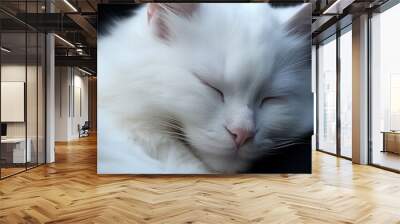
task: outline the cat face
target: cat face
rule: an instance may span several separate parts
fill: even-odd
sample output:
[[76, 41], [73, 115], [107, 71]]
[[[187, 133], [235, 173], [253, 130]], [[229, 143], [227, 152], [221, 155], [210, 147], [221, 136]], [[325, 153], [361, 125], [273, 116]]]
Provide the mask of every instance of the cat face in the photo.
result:
[[[163, 52], [169, 57], [169, 64], [162, 79], [169, 84], [165, 100], [169, 101], [167, 112], [174, 118], [166, 121], [174, 130], [174, 136], [187, 142], [198, 156], [212, 169], [217, 171], [232, 172], [244, 169], [253, 160], [270, 152], [297, 142], [312, 131], [313, 100], [310, 90], [310, 44], [308, 36], [297, 32], [288, 22], [282, 23], [276, 20], [276, 11], [263, 4], [149, 4], [148, 21], [154, 35], [155, 40], [165, 47]], [[301, 28], [301, 21], [297, 21], [297, 25]]]

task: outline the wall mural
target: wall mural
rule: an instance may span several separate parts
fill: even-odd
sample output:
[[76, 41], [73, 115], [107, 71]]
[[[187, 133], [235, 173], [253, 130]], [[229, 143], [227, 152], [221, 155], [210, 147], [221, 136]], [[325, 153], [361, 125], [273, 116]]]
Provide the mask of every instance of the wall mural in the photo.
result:
[[313, 130], [313, 96], [311, 92], [311, 5], [306, 3], [297, 5], [273, 5], [266, 3], [151, 3], [123, 5], [99, 5], [98, 74], [98, 174], [209, 174], [258, 173], [311, 173], [311, 137]]

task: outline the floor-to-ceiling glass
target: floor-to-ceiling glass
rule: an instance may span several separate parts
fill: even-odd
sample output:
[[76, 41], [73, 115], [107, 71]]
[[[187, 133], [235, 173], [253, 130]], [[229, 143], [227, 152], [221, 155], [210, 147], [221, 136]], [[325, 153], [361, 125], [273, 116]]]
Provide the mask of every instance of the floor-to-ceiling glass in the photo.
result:
[[371, 155], [372, 163], [381, 166], [387, 167], [393, 169], [400, 170], [400, 65], [399, 61], [400, 43], [400, 32], [399, 28], [400, 14], [400, 3], [381, 13], [375, 13], [371, 19], [371, 66], [372, 70], [371, 75], [371, 90], [370, 107], [372, 151]]
[[38, 141], [37, 137], [38, 131], [38, 107], [38, 65], [37, 67], [38, 60], [38, 51], [37, 47], [38, 37], [37, 32], [29, 30], [27, 33], [27, 82], [26, 80], [27, 88], [27, 97], [26, 101], [27, 119], [27, 140], [30, 145], [29, 145], [31, 153], [31, 160], [27, 164], [28, 168], [36, 166], [38, 161]]
[[38, 94], [37, 98], [38, 102], [37, 111], [37, 129], [38, 127], [37, 144], [38, 149], [37, 151], [38, 155], [37, 157], [37, 161], [39, 165], [45, 163], [46, 156], [45, 135], [45, 123], [46, 125], [45, 118], [46, 114], [45, 110], [46, 88], [45, 68], [46, 62], [46, 39], [44, 33], [38, 33], [38, 44], [37, 42], [38, 49], [37, 80], [37, 94]]
[[[46, 40], [44, 34], [24, 21], [25, 20], [26, 12], [32, 14], [44, 12], [44, 1], [0, 1], [0, 45], [1, 49], [0, 66], [1, 95], [0, 99], [1, 103], [0, 107], [1, 131], [0, 158], [0, 179], [36, 166], [45, 162], [45, 57], [46, 59], [45, 46]], [[15, 15], [8, 10], [15, 10]]]
[[352, 37], [351, 26], [350, 26], [342, 30], [339, 40], [340, 42], [340, 58], [340, 108], [340, 154], [345, 157], [352, 158]]
[[31, 161], [31, 152], [30, 143], [26, 138], [26, 107], [25, 103], [26, 97], [26, 80], [27, 69], [26, 62], [27, 58], [26, 45], [26, 32], [23, 30], [20, 31], [6, 32], [2, 28], [1, 37], [1, 75], [0, 79], [1, 83], [1, 104], [0, 108], [1, 112], [1, 127], [2, 131], [1, 136], [1, 176], [4, 177], [26, 170], [26, 163]]
[[[40, 30], [37, 30], [37, 92], [37, 130], [37, 161], [38, 165], [46, 163], [46, 149], [45, 138], [46, 110], [46, 105], [45, 101], [46, 97], [46, 68], [45, 70], [46, 62], [46, 36], [44, 32]], [[42, 13], [46, 13], [46, 0], [37, 0], [36, 9], [38, 14]]]
[[336, 70], [337, 53], [335, 36], [333, 36], [320, 44], [318, 48], [318, 97], [318, 149], [321, 150], [332, 153], [336, 153], [337, 146], [336, 145], [336, 134], [337, 130], [336, 119], [336, 98], [337, 88], [336, 83], [337, 75]]

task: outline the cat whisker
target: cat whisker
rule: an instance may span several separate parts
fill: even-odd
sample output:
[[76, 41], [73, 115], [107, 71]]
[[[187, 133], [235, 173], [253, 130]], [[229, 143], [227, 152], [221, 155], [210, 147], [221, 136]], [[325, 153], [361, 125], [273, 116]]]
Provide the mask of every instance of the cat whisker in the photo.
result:
[[305, 142], [290, 142], [286, 143], [278, 145], [273, 146], [271, 149], [272, 150], [280, 149], [295, 145], [308, 144]]
[[308, 72], [311, 70], [307, 69], [299, 69], [295, 70], [291, 69], [286, 69], [278, 72], [281, 74], [284, 73], [289, 73], [287, 72], [293, 73], [304, 72]]
[[186, 135], [181, 133], [170, 131], [165, 131], [163, 130], [160, 132], [164, 133], [178, 136], [187, 137], [189, 136]]
[[176, 139], [185, 141], [186, 142], [188, 140], [187, 137], [188, 136], [182, 135], [178, 133], [171, 132], [161, 131], [160, 133], [166, 134], [171, 137]]
[[180, 126], [170, 123], [168, 123], [160, 122], [159, 125], [165, 127], [176, 129], [181, 131], [182, 130], [184, 129]]
[[[270, 150], [279, 149], [295, 145], [306, 144], [310, 143], [309, 142], [300, 138], [296, 138], [294, 139], [284, 139], [277, 141], [265, 143], [260, 146], [261, 147], [265, 146], [265, 149]], [[273, 140], [277, 140], [275, 139], [270, 139]]]
[[279, 142], [280, 141], [306, 141], [306, 139], [297, 137], [287, 137], [283, 138], [270, 138], [270, 140]]
[[311, 62], [311, 59], [307, 58], [302, 60], [297, 60], [297, 61], [286, 66], [290, 67], [294, 67], [296, 65], [307, 62]]
[[296, 61], [292, 63], [288, 64], [287, 63], [288, 61], [286, 57], [278, 57], [281, 59], [277, 61], [281, 62], [277, 65], [280, 67], [293, 67], [293, 65], [297, 65], [303, 63], [311, 61], [311, 60], [312, 59], [304, 57], [306, 58], [305, 59], [299, 60], [296, 59]]

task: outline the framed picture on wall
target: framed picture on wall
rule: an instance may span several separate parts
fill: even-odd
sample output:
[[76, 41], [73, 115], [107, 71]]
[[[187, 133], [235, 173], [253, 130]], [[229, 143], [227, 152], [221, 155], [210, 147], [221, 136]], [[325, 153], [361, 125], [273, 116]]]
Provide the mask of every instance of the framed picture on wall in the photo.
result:
[[25, 99], [25, 82], [19, 82], [15, 81], [11, 82], [7, 81], [2, 81], [1, 84], [1, 122], [24, 122], [25, 106], [24, 107]]

